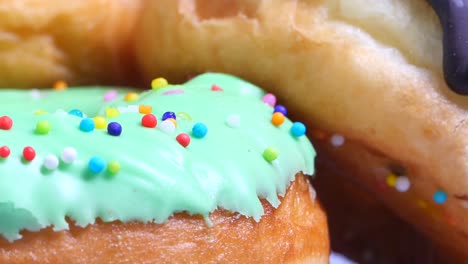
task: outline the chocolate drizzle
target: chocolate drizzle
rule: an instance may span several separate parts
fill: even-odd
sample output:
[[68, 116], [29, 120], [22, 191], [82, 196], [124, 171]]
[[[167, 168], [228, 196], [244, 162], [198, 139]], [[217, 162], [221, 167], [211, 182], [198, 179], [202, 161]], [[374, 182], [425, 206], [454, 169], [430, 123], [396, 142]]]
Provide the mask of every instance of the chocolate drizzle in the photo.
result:
[[464, 195], [454, 195], [454, 196], [456, 199], [468, 201], [468, 195], [466, 194], [462, 194]]
[[456, 93], [464, 95], [468, 95], [468, 0], [428, 0], [438, 16], [443, 30], [443, 56], [444, 78], [450, 88]]

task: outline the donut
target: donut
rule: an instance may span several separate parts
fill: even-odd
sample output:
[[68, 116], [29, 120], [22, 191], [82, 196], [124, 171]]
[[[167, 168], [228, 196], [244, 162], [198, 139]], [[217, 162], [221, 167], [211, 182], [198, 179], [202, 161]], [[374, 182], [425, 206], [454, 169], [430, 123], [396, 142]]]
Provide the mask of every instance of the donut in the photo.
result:
[[152, 80], [152, 89], [141, 92], [127, 88], [81, 87], [40, 90], [2, 90], [0, 98], [1, 111], [0, 124], [0, 263], [183, 263], [192, 262], [215, 263], [251, 262], [312, 263], [328, 263], [329, 251], [327, 220], [306, 175], [314, 175], [315, 150], [306, 136], [305, 124], [287, 119], [287, 108], [277, 103], [275, 96], [246, 81], [227, 74], [204, 73], [181, 85], [168, 84], [164, 77]]
[[[308, 117], [303, 121], [311, 127], [310, 132], [316, 138], [318, 153], [325, 155], [347, 174], [349, 179], [383, 202], [402, 218], [411, 223], [443, 247], [448, 248], [467, 259], [468, 237], [468, 152], [466, 98], [452, 91], [445, 81], [443, 66], [443, 36], [440, 21], [428, 1], [387, 0], [376, 3], [362, 0], [294, 1], [231, 1], [229, 5], [200, 0], [170, 1], [144, 2], [143, 14], [135, 36], [137, 58], [147, 80], [156, 74], [167, 76], [171, 80], [178, 80], [189, 74], [207, 71], [218, 71], [236, 75], [268, 89], [282, 99], [295, 116]], [[446, 1], [461, 3], [465, 1]]]
[[131, 50], [134, 27], [140, 11], [140, 1], [118, 0], [73, 0], [65, 2], [58, 0], [43, 2], [32, 0], [21, 0], [19, 1], [1, 1], [0, 6], [0, 87], [41, 87], [45, 88], [59, 80], [75, 84], [129, 84], [136, 76], [133, 56]]

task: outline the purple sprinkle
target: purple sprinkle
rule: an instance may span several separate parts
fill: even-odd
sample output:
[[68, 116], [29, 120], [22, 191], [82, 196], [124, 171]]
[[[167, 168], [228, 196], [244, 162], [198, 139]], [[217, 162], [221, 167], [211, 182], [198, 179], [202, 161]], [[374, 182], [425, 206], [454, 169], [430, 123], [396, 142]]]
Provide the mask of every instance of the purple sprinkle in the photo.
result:
[[178, 94], [182, 94], [185, 92], [181, 89], [171, 89], [173, 90], [169, 90], [163, 93], [163, 95], [167, 95]]
[[118, 95], [118, 92], [115, 90], [110, 90], [104, 94], [103, 99], [103, 100], [107, 102], [112, 101], [116, 99], [117, 99]]

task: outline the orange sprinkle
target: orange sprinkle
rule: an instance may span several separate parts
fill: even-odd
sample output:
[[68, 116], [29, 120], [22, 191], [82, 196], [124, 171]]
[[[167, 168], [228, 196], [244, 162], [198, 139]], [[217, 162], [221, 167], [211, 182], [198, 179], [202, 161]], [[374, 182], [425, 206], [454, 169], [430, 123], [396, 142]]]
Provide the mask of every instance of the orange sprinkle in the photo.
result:
[[283, 125], [283, 123], [285, 119], [284, 115], [280, 112], [275, 112], [272, 116], [271, 122], [276, 126], [280, 126], [282, 123]]
[[56, 81], [53, 85], [53, 89], [58, 90], [65, 90], [68, 86], [66, 82], [61, 80], [60, 81]]
[[147, 105], [139, 105], [139, 113], [144, 114], [148, 114], [152, 113], [152, 107]]

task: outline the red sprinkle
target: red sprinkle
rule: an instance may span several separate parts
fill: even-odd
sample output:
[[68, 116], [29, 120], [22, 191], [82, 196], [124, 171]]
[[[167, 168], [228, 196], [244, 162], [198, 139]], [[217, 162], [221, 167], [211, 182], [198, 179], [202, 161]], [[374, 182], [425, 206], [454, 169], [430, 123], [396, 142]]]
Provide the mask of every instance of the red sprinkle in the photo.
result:
[[157, 123], [157, 118], [152, 114], [147, 114], [143, 116], [141, 122], [144, 127], [152, 128], [156, 127]]
[[3, 158], [7, 158], [10, 154], [10, 148], [6, 146], [2, 146], [1, 148], [0, 146], [0, 157]]
[[179, 143], [181, 145], [184, 147], [187, 147], [189, 145], [190, 141], [190, 137], [189, 135], [185, 133], [183, 133], [179, 134], [176, 138], [176, 139]]
[[8, 130], [12, 128], [13, 122], [11, 118], [7, 116], [3, 116], [1, 117], [0, 118], [0, 129], [4, 130]]
[[23, 149], [23, 156], [26, 161], [31, 161], [35, 158], [36, 154], [35, 150], [32, 147], [28, 146]]
[[223, 89], [217, 85], [212, 85], [211, 90], [214, 91], [223, 91]]

